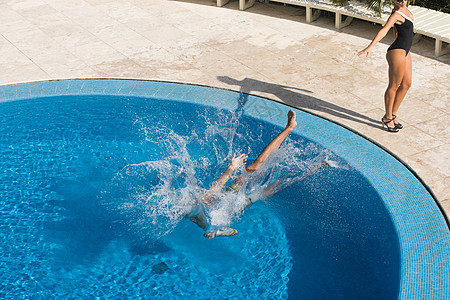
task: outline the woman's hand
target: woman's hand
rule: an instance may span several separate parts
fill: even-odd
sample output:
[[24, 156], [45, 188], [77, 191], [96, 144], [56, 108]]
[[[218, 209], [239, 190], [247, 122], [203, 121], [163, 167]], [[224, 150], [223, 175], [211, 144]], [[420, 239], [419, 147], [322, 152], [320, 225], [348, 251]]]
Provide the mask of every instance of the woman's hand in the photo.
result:
[[242, 154], [237, 157], [236, 156], [234, 153], [232, 160], [231, 158], [231, 160], [230, 167], [234, 170], [238, 168], [242, 165], [244, 164], [248, 157], [246, 154]]
[[370, 55], [371, 49], [372, 48], [368, 47], [358, 52], [357, 55], [360, 56], [366, 54], [367, 57]]

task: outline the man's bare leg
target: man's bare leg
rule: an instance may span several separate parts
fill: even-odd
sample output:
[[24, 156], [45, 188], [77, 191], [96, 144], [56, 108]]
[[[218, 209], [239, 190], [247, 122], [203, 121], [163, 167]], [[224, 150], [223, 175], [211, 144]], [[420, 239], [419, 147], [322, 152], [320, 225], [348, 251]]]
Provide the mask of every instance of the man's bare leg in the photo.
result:
[[274, 151], [278, 150], [282, 143], [297, 125], [296, 118], [296, 114], [292, 109], [288, 113], [288, 121], [286, 126], [284, 130], [277, 135], [263, 150], [257, 158], [250, 165], [246, 167], [247, 172], [252, 173], [259, 169], [264, 162]]
[[[263, 150], [260, 154], [250, 165], [245, 168], [248, 173], [252, 173], [259, 169], [264, 162], [274, 151], [278, 150], [282, 143], [297, 125], [296, 118], [296, 114], [292, 109], [288, 113], [288, 119], [287, 124], [284, 130], [277, 135]], [[242, 177], [238, 177], [233, 183], [230, 187], [230, 190], [236, 191], [239, 190], [243, 183]]]
[[286, 185], [281, 188], [278, 188], [278, 187], [282, 181], [282, 180], [279, 179], [269, 186], [263, 191], [263, 196], [266, 197], [270, 197], [279, 192], [283, 190], [289, 186], [293, 184], [304, 180], [315, 173], [322, 168], [329, 167], [331, 167], [330, 166], [326, 160], [325, 160], [320, 163], [320, 164], [316, 166], [306, 174], [301, 177], [296, 178], [294, 179]]
[[[296, 118], [296, 114], [292, 109], [288, 113], [288, 120], [285, 129], [276, 136], [263, 150], [253, 163], [246, 167], [247, 172], [252, 173], [259, 169], [264, 162], [274, 151], [278, 150], [282, 143], [297, 125]], [[236, 234], [237, 230], [227, 227], [217, 230], [205, 232], [204, 236], [211, 239], [218, 236], [231, 236]], [[230, 188], [232, 190], [237, 190], [242, 184], [242, 178], [240, 177], [235, 180], [235, 181]], [[247, 157], [242, 155], [236, 159], [242, 160], [240, 161], [245, 161]], [[221, 177], [215, 181], [222, 182]], [[252, 203], [249, 199], [249, 202], [244, 208]], [[227, 181], [229, 177], [227, 172], [226, 177]], [[215, 184], [213, 184], [212, 189], [215, 189]], [[221, 183], [220, 187], [224, 187]], [[201, 199], [205, 202], [206, 199]], [[233, 161], [235, 158], [233, 155]]]

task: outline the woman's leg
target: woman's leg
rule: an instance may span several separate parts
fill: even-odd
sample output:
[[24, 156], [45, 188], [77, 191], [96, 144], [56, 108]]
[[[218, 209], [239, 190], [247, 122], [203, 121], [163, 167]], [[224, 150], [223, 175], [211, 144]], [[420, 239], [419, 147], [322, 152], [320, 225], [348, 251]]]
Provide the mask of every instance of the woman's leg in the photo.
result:
[[257, 158], [250, 165], [246, 167], [247, 172], [252, 173], [259, 169], [266, 159], [275, 151], [279, 148], [281, 144], [297, 125], [295, 112], [291, 109], [288, 113], [288, 121], [286, 126], [284, 130], [277, 135], [263, 150]]
[[[406, 61], [405, 54], [405, 50], [401, 49], [395, 49], [389, 51], [386, 55], [389, 67], [389, 83], [386, 91], [384, 96], [385, 104], [385, 114], [383, 118], [384, 121], [388, 121], [389, 119], [393, 119], [393, 111], [394, 103], [396, 96], [398, 90], [403, 80], [405, 72]], [[392, 125], [389, 127], [394, 127], [393, 121], [386, 123]]]
[[[411, 57], [410, 53], [406, 56], [405, 67], [405, 68], [402, 81], [397, 91], [395, 96], [392, 111], [392, 115], [396, 115], [399, 108], [407, 92], [411, 86], [412, 80], [412, 66]], [[397, 122], [394, 123], [398, 123], [398, 120]]]

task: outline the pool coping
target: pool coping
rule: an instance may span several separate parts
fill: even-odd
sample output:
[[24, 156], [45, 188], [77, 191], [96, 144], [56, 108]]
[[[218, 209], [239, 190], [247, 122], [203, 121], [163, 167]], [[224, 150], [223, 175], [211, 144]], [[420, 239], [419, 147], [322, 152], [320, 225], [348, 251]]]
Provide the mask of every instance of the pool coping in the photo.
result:
[[244, 109], [244, 114], [284, 128], [287, 108], [295, 109], [299, 114], [300, 125], [294, 132], [328, 148], [358, 170], [376, 189], [390, 214], [398, 233], [401, 253], [401, 270], [400, 299], [444, 299], [450, 292], [450, 234], [448, 217], [432, 191], [414, 171], [403, 161], [383, 146], [343, 125], [300, 109], [266, 98], [215, 87], [163, 81], [102, 78], [41, 81], [0, 86], [0, 103], [33, 98], [67, 95], [105, 95], [143, 97], [188, 102], [231, 110]]

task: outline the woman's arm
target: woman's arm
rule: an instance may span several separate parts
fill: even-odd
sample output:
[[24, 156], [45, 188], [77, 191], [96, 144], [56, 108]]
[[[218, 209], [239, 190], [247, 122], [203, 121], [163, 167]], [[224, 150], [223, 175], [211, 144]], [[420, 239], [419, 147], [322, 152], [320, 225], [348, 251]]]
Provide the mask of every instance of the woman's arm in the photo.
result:
[[370, 44], [364, 49], [358, 52], [358, 56], [365, 54], [366, 54], [368, 57], [373, 47], [386, 36], [392, 26], [399, 20], [400, 20], [401, 16], [400, 14], [393, 13], [389, 18], [386, 23], [383, 27], [377, 34]]

